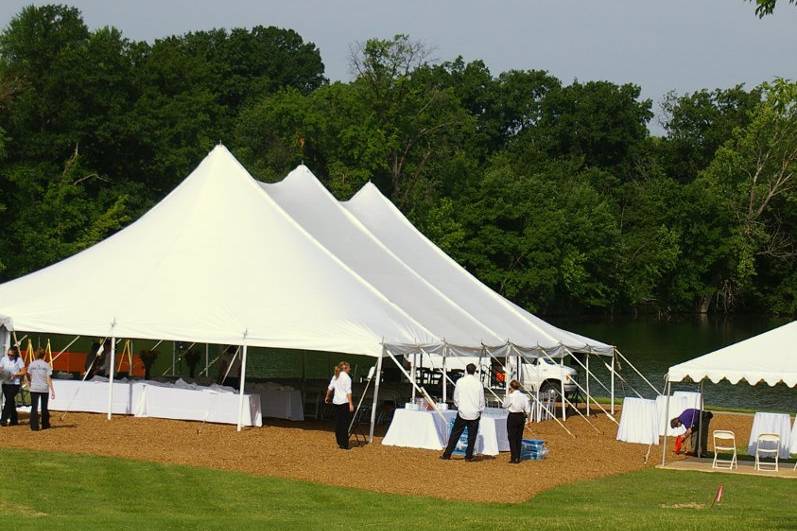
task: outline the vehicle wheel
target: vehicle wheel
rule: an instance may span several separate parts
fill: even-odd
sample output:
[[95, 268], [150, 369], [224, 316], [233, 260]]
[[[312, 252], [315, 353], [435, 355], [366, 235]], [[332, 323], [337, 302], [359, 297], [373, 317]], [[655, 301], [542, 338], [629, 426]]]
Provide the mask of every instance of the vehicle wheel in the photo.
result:
[[545, 380], [542, 384], [540, 388], [540, 395], [547, 394], [553, 391], [558, 398], [561, 393], [561, 386], [560, 382], [552, 380]]

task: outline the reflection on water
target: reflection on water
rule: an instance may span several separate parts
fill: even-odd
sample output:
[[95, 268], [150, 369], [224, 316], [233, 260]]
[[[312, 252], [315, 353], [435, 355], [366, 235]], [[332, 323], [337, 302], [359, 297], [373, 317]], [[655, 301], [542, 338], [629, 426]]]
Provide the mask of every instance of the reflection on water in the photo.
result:
[[[744, 316], [722, 318], [681, 317], [662, 320], [650, 318], [578, 319], [566, 318], [549, 320], [556, 325], [593, 338], [615, 345], [659, 390], [663, 389], [664, 377], [669, 367], [676, 364], [761, 333], [786, 323], [788, 319], [778, 319]], [[761, 411], [775, 411], [797, 414], [797, 388], [787, 388], [783, 383], [771, 388], [765, 383], [754, 386], [741, 382], [735, 386], [723, 381], [716, 385], [707, 380], [704, 386], [706, 404], [755, 409]], [[629, 369], [624, 367], [623, 376], [644, 396], [651, 397], [656, 394]], [[673, 389], [695, 389], [695, 384], [681, 384]], [[620, 387], [617, 393], [635, 396], [631, 390]], [[608, 374], [606, 370], [594, 371], [601, 376]], [[598, 384], [590, 384], [594, 389]]]

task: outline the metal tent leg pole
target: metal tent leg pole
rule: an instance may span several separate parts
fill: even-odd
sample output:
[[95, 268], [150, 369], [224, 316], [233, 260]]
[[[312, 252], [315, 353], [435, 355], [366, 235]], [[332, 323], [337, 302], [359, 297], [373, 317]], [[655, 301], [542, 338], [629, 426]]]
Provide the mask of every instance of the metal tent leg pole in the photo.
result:
[[242, 357], [242, 363], [239, 384], [239, 407], [237, 427], [237, 431], [241, 432], [243, 421], [244, 399], [244, 392], [246, 373], [248, 347], [244, 341]]
[[703, 424], [703, 413], [704, 409], [703, 390], [703, 380], [701, 380], [699, 385], [700, 401], [700, 415], [698, 421], [698, 441], [696, 455], [697, 459], [701, 457], [704, 450], [706, 450], [702, 446], [702, 435], [704, 427]]
[[108, 391], [107, 418], [109, 421], [112, 417], [113, 391], [115, 361], [116, 341], [113, 336], [111, 339], [111, 355], [109, 368]]
[[383, 346], [382, 355], [378, 358], [376, 368], [374, 393], [371, 411], [369, 435], [369, 443], [373, 442], [374, 431], [376, 419], [376, 413], [378, 402], [378, 398], [382, 369], [382, 362], [385, 354], [385, 350]]
[[590, 414], [590, 390], [589, 386], [590, 374], [589, 368], [590, 354], [587, 353], [585, 363], [586, 361], [586, 382], [585, 380], [586, 388], [586, 408], [587, 416], [591, 415]]
[[663, 467], [666, 463], [667, 445], [668, 441], [669, 421], [670, 398], [671, 394], [671, 384], [668, 378], [667, 380], [666, 389], [667, 397], [666, 395], [665, 416], [664, 437], [662, 449], [662, 465]]
[[206, 342], [205, 347], [205, 370], [206, 376], [207, 376], [209, 369], [209, 346]]
[[175, 376], [176, 374], [176, 343], [177, 342], [173, 341], [172, 357], [171, 376]]
[[610, 396], [611, 402], [611, 412], [613, 416], [615, 413], [615, 365], [616, 349], [612, 353], [610, 373], [611, 372]]
[[411, 402], [415, 402], [416, 395], [417, 379], [417, 354], [413, 352], [412, 359], [412, 363], [409, 378], [411, 381], [412, 386], [411, 395]]
[[443, 348], [442, 371], [443, 375], [442, 380], [442, 397], [443, 403], [447, 403], [447, 389], [448, 385], [447, 378], [447, 352], [448, 348], [445, 344]]
[[[561, 403], [561, 407], [562, 421], [566, 420], [566, 408], [565, 397], [564, 378], [560, 376]], [[561, 370], [560, 374], [563, 375], [564, 373], [564, 357], [560, 357], [560, 370]]]

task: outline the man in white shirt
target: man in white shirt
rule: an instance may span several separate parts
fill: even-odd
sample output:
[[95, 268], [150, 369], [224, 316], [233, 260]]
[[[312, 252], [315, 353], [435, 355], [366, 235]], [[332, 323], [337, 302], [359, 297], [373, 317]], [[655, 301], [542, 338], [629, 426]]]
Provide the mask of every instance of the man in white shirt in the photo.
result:
[[21, 379], [26, 374], [25, 364], [20, 355], [18, 347], [15, 346], [8, 349], [7, 355], [0, 360], [0, 371], [4, 376], [2, 384], [2, 390], [5, 402], [0, 417], [0, 425], [5, 426], [8, 422], [11, 425], [18, 425], [18, 419], [15, 398], [20, 389]]
[[468, 432], [467, 436], [468, 440], [465, 457], [465, 461], [473, 461], [473, 454], [479, 426], [480, 416], [485, 407], [484, 390], [482, 384], [475, 375], [476, 367], [473, 363], [466, 365], [466, 375], [459, 379], [456, 384], [454, 394], [454, 402], [458, 412], [449, 439], [447, 446], [440, 459], [449, 460], [463, 431], [467, 428]]

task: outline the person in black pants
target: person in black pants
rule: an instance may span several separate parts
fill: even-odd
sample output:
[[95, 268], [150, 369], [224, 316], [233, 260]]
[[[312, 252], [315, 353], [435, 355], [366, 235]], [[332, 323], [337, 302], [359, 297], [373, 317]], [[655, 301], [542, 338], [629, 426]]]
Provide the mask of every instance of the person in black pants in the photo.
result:
[[510, 463], [517, 464], [521, 463], [521, 453], [523, 434], [526, 421], [531, 411], [529, 397], [520, 391], [520, 383], [516, 380], [511, 380], [509, 391], [503, 402], [503, 407], [508, 410], [507, 425], [507, 431], [510, 448]]
[[45, 353], [44, 349], [39, 348], [36, 352], [36, 359], [30, 363], [27, 372], [30, 384], [31, 402], [30, 426], [33, 431], [39, 431], [39, 417], [38, 413], [40, 405], [41, 411], [41, 429], [48, 429], [50, 426], [50, 417], [48, 407], [48, 397], [55, 398], [55, 393], [51, 377], [52, 373], [52, 369], [48, 363], [44, 361]]
[[352, 382], [349, 374], [350, 370], [350, 366], [348, 362], [342, 361], [335, 368], [335, 374], [332, 378], [328, 387], [325, 399], [326, 404], [332, 402], [335, 410], [335, 427], [336, 439], [339, 449], [349, 450], [349, 427], [351, 415], [354, 411], [354, 406], [352, 396]]
[[449, 460], [465, 428], [469, 429], [465, 460], [470, 461], [474, 460], [473, 454], [477, 437], [481, 412], [485, 409], [484, 389], [479, 379], [475, 376], [476, 366], [469, 363], [466, 367], [466, 375], [457, 380], [454, 392], [454, 402], [458, 411], [449, 439], [447, 446], [440, 458], [445, 460]]
[[4, 404], [0, 418], [0, 425], [5, 426], [8, 422], [11, 425], [18, 425], [18, 419], [16, 407], [15, 398], [20, 389], [21, 379], [25, 374], [25, 365], [20, 355], [18, 347], [14, 346], [9, 349], [6, 356], [0, 360], [0, 372], [3, 376], [2, 390], [4, 399]]

